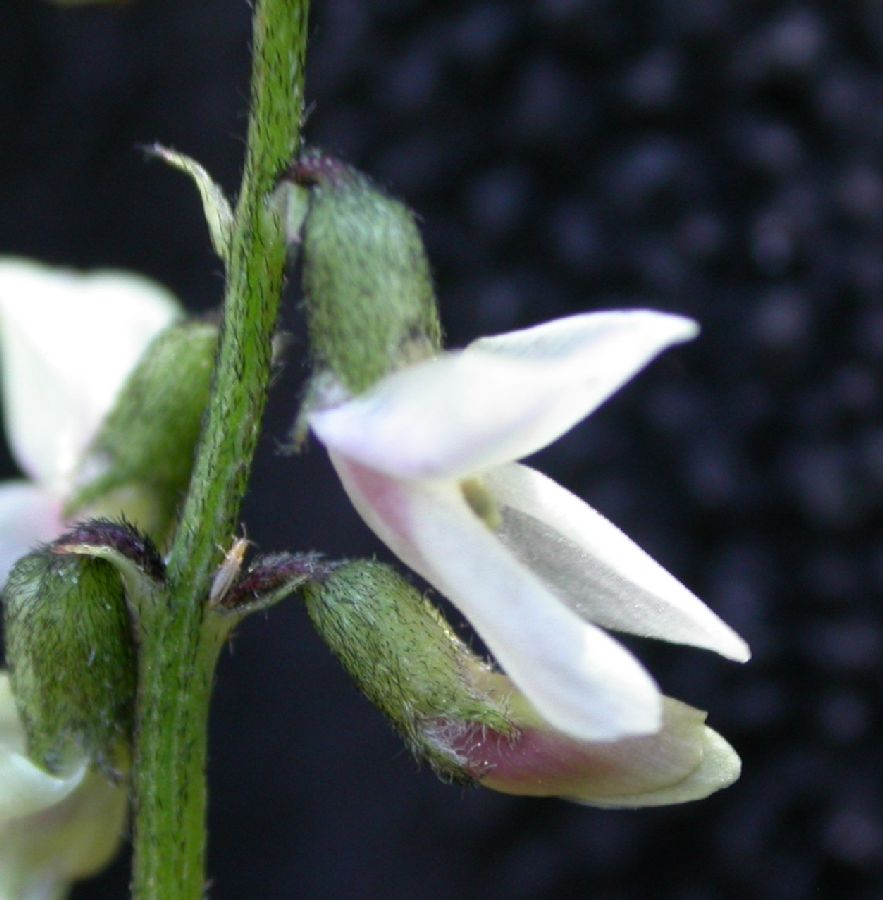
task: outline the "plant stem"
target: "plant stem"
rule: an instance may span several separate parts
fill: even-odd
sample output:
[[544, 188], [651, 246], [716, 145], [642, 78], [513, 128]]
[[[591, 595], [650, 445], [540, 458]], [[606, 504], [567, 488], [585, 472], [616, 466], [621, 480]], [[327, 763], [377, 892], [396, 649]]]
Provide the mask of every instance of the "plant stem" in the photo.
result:
[[234, 535], [257, 441], [270, 377], [272, 345], [284, 275], [286, 248], [279, 218], [267, 204], [278, 177], [299, 149], [309, 0], [259, 0], [254, 16], [254, 56], [246, 161], [228, 260], [224, 319], [212, 392], [190, 486], [168, 562], [168, 601], [145, 609], [138, 624], [140, 649], [135, 765], [135, 853], [132, 893], [140, 900], [197, 900], [204, 893], [206, 731], [214, 665], [223, 639], [205, 620], [205, 599], [222, 550]]

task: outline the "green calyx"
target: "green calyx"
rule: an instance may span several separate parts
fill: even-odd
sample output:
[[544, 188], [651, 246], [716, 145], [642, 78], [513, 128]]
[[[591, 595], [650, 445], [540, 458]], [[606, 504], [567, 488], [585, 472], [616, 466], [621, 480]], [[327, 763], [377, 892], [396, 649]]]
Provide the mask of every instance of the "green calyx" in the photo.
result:
[[59, 771], [85, 757], [110, 775], [126, 767], [129, 753], [136, 682], [135, 650], [122, 582], [111, 563], [82, 556], [59, 554], [47, 547], [20, 559], [13, 568], [3, 592], [6, 655], [14, 695], [26, 733], [29, 757], [50, 771]]
[[311, 151], [297, 160], [288, 174], [291, 182], [310, 189], [308, 208], [299, 238], [302, 244], [304, 288], [312, 353], [317, 371], [329, 370], [349, 393], [360, 394], [392, 370], [438, 352], [441, 344], [441, 332], [427, 256], [412, 211], [377, 188], [368, 178], [345, 164]]
[[430, 602], [391, 567], [375, 562], [355, 561], [342, 564], [303, 589], [308, 613], [316, 629], [363, 692], [387, 717], [418, 759], [426, 761], [442, 779], [468, 784], [474, 782], [473, 771], [458, 751], [461, 739], [478, 725], [509, 736], [516, 733], [503, 698], [495, 698], [480, 685], [490, 669], [469, 650]]
[[80, 464], [77, 489], [65, 507], [65, 517], [117, 516], [122, 514], [163, 543], [174, 521], [177, 509], [189, 482], [204, 409], [208, 401], [218, 334], [217, 325], [196, 321], [188, 321], [171, 326], [156, 337], [129, 378]]

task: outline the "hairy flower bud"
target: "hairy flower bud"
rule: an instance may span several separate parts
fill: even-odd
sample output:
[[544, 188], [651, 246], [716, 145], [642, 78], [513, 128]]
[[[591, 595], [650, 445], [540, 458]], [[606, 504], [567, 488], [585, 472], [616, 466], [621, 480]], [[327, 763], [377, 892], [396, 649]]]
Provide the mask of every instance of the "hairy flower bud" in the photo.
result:
[[487, 668], [472, 654], [428, 600], [390, 567], [376, 562], [358, 561], [343, 564], [325, 577], [304, 587], [307, 611], [315, 627], [366, 696], [387, 716], [417, 758], [429, 763], [443, 779], [469, 784], [475, 779], [455, 746], [464, 728], [490, 728], [501, 734], [512, 735], [515, 730], [506, 715], [505, 706], [492, 698], [477, 685], [477, 675]]
[[705, 725], [705, 713], [664, 697], [661, 728], [653, 734], [608, 741], [579, 740], [554, 728], [542, 718], [508, 677], [491, 669], [458, 638], [427, 599], [389, 567], [375, 562], [350, 562], [324, 572], [304, 589], [307, 609], [314, 625], [366, 696], [383, 711], [417, 757], [426, 761], [445, 779], [517, 795], [554, 796], [585, 804], [610, 807], [637, 807], [678, 803], [699, 799], [732, 783], [739, 776], [740, 760], [726, 741]]
[[413, 214], [404, 205], [383, 193], [365, 176], [342, 163], [312, 151], [297, 159], [288, 176], [297, 184], [311, 187], [308, 210], [303, 224], [302, 241], [304, 283], [312, 351], [317, 369], [330, 371], [348, 393], [357, 394], [367, 389], [392, 369], [432, 354], [440, 347], [441, 334], [427, 257]]
[[109, 562], [80, 555], [56, 553], [48, 546], [19, 560], [12, 570], [3, 593], [6, 654], [12, 686], [26, 736], [28, 756], [51, 771], [61, 771], [84, 756], [110, 772], [125, 764], [131, 728], [137, 666], [122, 580]]
[[81, 461], [77, 476], [78, 488], [64, 510], [67, 516], [119, 515], [120, 511], [142, 528], [162, 540], [170, 527], [189, 480], [203, 411], [208, 401], [218, 330], [214, 324], [192, 321], [171, 326], [156, 337], [129, 378]]

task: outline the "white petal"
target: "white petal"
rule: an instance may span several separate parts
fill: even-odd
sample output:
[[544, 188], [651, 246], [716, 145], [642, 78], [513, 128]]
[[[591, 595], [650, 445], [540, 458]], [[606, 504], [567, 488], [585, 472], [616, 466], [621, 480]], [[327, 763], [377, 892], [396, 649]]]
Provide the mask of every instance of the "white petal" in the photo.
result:
[[373, 469], [401, 478], [459, 477], [526, 456], [549, 444], [591, 412], [666, 347], [694, 336], [698, 328], [690, 319], [656, 312], [640, 311], [591, 313], [558, 320], [522, 331], [477, 341], [464, 351], [447, 353], [389, 375], [366, 393], [338, 407], [315, 412], [309, 418], [315, 433], [330, 448]]
[[592, 368], [594, 377], [610, 381], [615, 377], [609, 373], [614, 369], [625, 374], [620, 383], [632, 376], [664, 349], [698, 336], [698, 326], [693, 320], [680, 315], [643, 309], [590, 312], [566, 317], [516, 331], [478, 339], [468, 347], [507, 356], [555, 364], [572, 363], [585, 373], [587, 364]]
[[567, 604], [585, 618], [603, 626], [644, 636], [707, 648], [739, 661], [746, 661], [751, 654], [745, 642], [693, 594], [615, 526], [573, 494], [539, 472], [522, 465], [511, 464], [492, 470], [482, 480], [498, 505], [502, 518], [499, 537], [520, 561], [544, 581]]
[[653, 680], [624, 648], [600, 630], [583, 621], [558, 600], [504, 548], [491, 531], [472, 512], [455, 484], [414, 483], [396, 480], [332, 455], [332, 460], [353, 503], [368, 524], [400, 558], [444, 594], [464, 613], [501, 665], [543, 718], [560, 730], [585, 740], [608, 740], [630, 734], [653, 733], [660, 725], [661, 699]]
[[58, 536], [62, 529], [61, 502], [46, 491], [31, 483], [22, 481], [0, 482], [0, 588], [4, 584], [8, 573], [14, 562], [27, 553], [36, 545]]
[[0, 897], [40, 900], [65, 896], [69, 882], [93, 873], [107, 863], [121, 842], [127, 807], [127, 791], [124, 783], [111, 783], [100, 773], [88, 771], [85, 762], [63, 777], [54, 777], [30, 763], [23, 754], [24, 736], [5, 671], [0, 673]]
[[0, 261], [0, 326], [6, 430], [15, 458], [26, 472], [41, 483], [57, 485], [68, 474], [105, 415], [126, 378], [153, 337], [180, 314], [174, 298], [159, 285], [137, 276], [109, 271], [87, 275], [44, 267], [36, 263], [18, 260]]
[[34, 814], [58, 803], [73, 792], [85, 776], [85, 763], [64, 777], [52, 776], [30, 762], [25, 756], [0, 749], [0, 827], [10, 820]]
[[34, 814], [54, 805], [70, 795], [81, 783], [86, 773], [85, 763], [64, 777], [53, 776], [34, 765], [23, 755], [24, 737], [6, 672], [0, 672], [0, 830], [12, 820]]
[[99, 773], [92, 771], [87, 773], [80, 784], [65, 797], [28, 816], [14, 819], [0, 826], [0, 897], [14, 897], [23, 900], [47, 900], [66, 896], [71, 882], [93, 874], [105, 866], [117, 851], [123, 838], [127, 808], [127, 792], [125, 784], [112, 783]]

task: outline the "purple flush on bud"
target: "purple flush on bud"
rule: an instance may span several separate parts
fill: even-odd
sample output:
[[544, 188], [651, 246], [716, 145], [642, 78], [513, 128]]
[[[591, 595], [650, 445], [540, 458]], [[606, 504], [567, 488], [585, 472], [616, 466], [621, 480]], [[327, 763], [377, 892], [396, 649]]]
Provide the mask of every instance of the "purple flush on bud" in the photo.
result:
[[740, 760], [731, 747], [705, 724], [705, 713], [661, 696], [661, 725], [654, 734], [603, 741], [576, 739], [546, 722], [509, 677], [491, 668], [456, 635], [428, 599], [388, 566], [368, 561], [352, 561], [331, 567], [303, 585], [307, 610], [314, 625], [366, 696], [385, 714], [419, 760], [427, 762], [444, 780], [483, 786], [509, 794], [558, 797], [596, 806], [634, 807], [677, 803], [700, 799], [732, 782], [739, 776]]
[[600, 807], [635, 807], [665, 805], [700, 799], [733, 783], [740, 776], [740, 759], [725, 740], [705, 725], [705, 713], [670, 698], [663, 699], [663, 724], [659, 733], [604, 742], [578, 741], [544, 723], [503, 675], [489, 672], [486, 677], [490, 694], [509, 692], [507, 705], [519, 730], [511, 736], [473, 722], [456, 728], [440, 723], [432, 729], [459, 758], [467, 772], [482, 786], [508, 794], [535, 796], [553, 796]]

